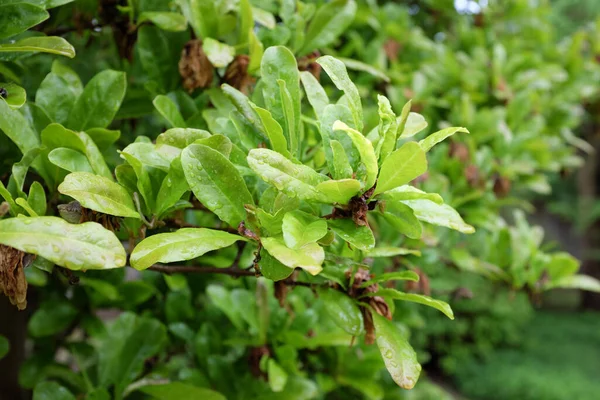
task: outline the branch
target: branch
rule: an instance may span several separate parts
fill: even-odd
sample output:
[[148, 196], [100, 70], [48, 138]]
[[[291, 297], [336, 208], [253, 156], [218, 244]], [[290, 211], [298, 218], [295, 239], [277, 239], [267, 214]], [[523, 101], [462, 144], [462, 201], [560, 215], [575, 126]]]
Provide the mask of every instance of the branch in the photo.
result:
[[168, 274], [179, 273], [209, 273], [224, 274], [236, 277], [245, 276], [256, 276], [256, 272], [252, 271], [240, 269], [236, 266], [225, 268], [208, 267], [198, 266], [184, 266], [176, 265], [170, 266], [159, 264], [155, 264], [147, 269], [150, 270]]

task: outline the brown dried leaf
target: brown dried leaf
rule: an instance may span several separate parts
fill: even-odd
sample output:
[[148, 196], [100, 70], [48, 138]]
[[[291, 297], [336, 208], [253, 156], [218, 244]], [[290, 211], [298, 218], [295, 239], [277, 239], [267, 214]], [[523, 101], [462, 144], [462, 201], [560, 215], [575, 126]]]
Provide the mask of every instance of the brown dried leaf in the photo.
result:
[[27, 294], [27, 283], [24, 271], [24, 267], [31, 263], [35, 257], [21, 251], [5, 245], [0, 245], [0, 289], [5, 296], [9, 297], [11, 304], [16, 305], [19, 310], [25, 309], [27, 304], [26, 296]]
[[202, 48], [202, 41], [198, 39], [193, 39], [186, 43], [182, 52], [179, 64], [179, 71], [183, 81], [184, 88], [190, 93], [196, 89], [208, 87], [212, 82], [214, 68]]
[[251, 86], [255, 83], [255, 79], [248, 74], [248, 67], [250, 59], [248, 55], [237, 55], [229, 65], [225, 71], [224, 80], [226, 83], [247, 95]]

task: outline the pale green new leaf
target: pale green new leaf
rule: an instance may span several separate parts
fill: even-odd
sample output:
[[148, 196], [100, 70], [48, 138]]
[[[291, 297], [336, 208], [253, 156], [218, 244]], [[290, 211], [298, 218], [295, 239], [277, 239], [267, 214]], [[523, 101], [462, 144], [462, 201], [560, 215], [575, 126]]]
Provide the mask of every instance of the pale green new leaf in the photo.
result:
[[[410, 112], [407, 117], [405, 124], [399, 136], [399, 138], [403, 139], [411, 137], [415, 135], [427, 127], [428, 125], [424, 118], [421, 114]], [[402, 120], [403, 116], [400, 117]], [[399, 130], [401, 127], [399, 125]], [[404, 108], [403, 111], [404, 114]]]
[[388, 156], [382, 164], [374, 195], [379, 194], [406, 184], [427, 171], [427, 160], [425, 152], [416, 142], [408, 142]]
[[116, 268], [124, 266], [126, 261], [126, 253], [119, 239], [111, 232], [94, 222], [88, 222], [80, 224], [70, 224], [59, 217], [20, 217], [0, 220], [0, 243], [28, 253], [35, 254], [51, 261], [56, 264], [72, 270], [91, 269], [105, 269]]
[[279, 392], [283, 391], [288, 379], [288, 374], [273, 358], [269, 358], [267, 367], [268, 381], [270, 387], [273, 392]]
[[442, 198], [439, 194], [435, 193], [427, 193], [421, 190], [409, 185], [402, 185], [379, 195], [382, 200], [391, 200], [395, 201], [406, 200], [411, 200], [426, 199], [431, 201], [437, 204], [443, 204], [444, 202]]
[[272, 116], [268, 110], [258, 107], [253, 103], [249, 103], [259, 116], [264, 130], [269, 138], [272, 150], [282, 154], [288, 158], [292, 158], [290, 152], [288, 151], [287, 142], [281, 126]]
[[421, 256], [421, 251], [412, 249], [397, 247], [377, 247], [366, 254], [366, 257], [381, 257], [385, 258], [388, 257], [392, 257], [400, 255], [410, 255]]
[[202, 43], [203, 49], [206, 55], [213, 66], [217, 68], [220, 68], [228, 66], [234, 58], [235, 54], [235, 48], [224, 43], [218, 41], [211, 38], [205, 38]]
[[70, 172], [94, 172], [86, 156], [79, 151], [68, 148], [61, 147], [53, 150], [47, 155], [50, 162], [57, 166]]
[[321, 116], [326, 106], [329, 105], [329, 99], [324, 89], [314, 75], [307, 71], [300, 71], [300, 77], [301, 81], [308, 100], [314, 111], [318, 119], [321, 119]]
[[375, 239], [372, 230], [367, 226], [357, 226], [352, 219], [330, 219], [328, 222], [328, 226], [338, 235], [344, 240], [360, 250], [369, 251], [373, 249], [375, 245]]
[[171, 128], [157, 136], [156, 140], [157, 148], [161, 145], [167, 145], [183, 149], [197, 140], [207, 138], [211, 136], [211, 134], [205, 130], [189, 128]]
[[376, 338], [377, 344], [387, 369], [396, 384], [405, 389], [412, 389], [418, 380], [422, 368], [417, 359], [417, 355], [406, 339], [395, 325], [384, 317], [373, 311], [373, 321], [376, 333]]
[[[399, 271], [397, 272], [385, 273], [378, 275], [374, 278], [367, 281], [361, 284], [360, 287], [363, 288], [370, 286], [376, 283], [392, 281], [401, 280], [407, 280], [416, 282], [419, 281], [419, 275], [412, 271]], [[372, 257], [370, 254], [369, 252], [369, 256]]]
[[380, 296], [397, 300], [413, 302], [429, 306], [438, 310], [445, 314], [449, 319], [454, 319], [454, 315], [450, 306], [445, 302], [438, 300], [436, 300], [428, 296], [417, 294], [400, 292], [400, 291], [393, 289], [380, 289], [379, 291], [365, 294], [365, 296], [371, 297], [374, 296]]
[[169, 233], [160, 233], [149, 237], [145, 239], [136, 246], [131, 255], [130, 261], [132, 266], [139, 270], [145, 269], [156, 263], [166, 263], [193, 259], [201, 256], [207, 252], [227, 247], [239, 240], [245, 240], [243, 237], [222, 231], [203, 228], [184, 228], [177, 231]]
[[326, 176], [318, 173], [308, 166], [294, 163], [280, 154], [271, 150], [265, 149], [254, 149], [249, 152], [247, 160], [250, 167], [260, 178], [274, 186], [281, 191], [292, 197], [297, 197], [301, 199], [310, 200], [325, 201], [324, 197], [315, 187], [322, 182], [328, 180]]
[[377, 157], [376, 157], [374, 149], [370, 141], [359, 132], [349, 127], [343, 122], [338, 120], [333, 123], [333, 130], [341, 130], [347, 133], [350, 137], [354, 145], [357, 149], [360, 155], [361, 161], [365, 168], [365, 172], [363, 180], [366, 189], [371, 188], [375, 183], [377, 179], [378, 169]]
[[468, 129], [461, 127], [449, 127], [436, 132], [431, 134], [424, 139], [418, 143], [425, 152], [429, 151], [433, 146], [439, 143], [449, 137], [458, 132], [469, 133]]
[[63, 38], [55, 36], [49, 37], [43, 37], [35, 36], [21, 39], [13, 43], [4, 43], [0, 44], [0, 53], [6, 53], [41, 52], [55, 54], [65, 56], [71, 58], [75, 57], [75, 50], [73, 46]]
[[9, 83], [4, 83], [0, 82], [0, 87], [4, 88], [6, 92], [6, 97], [0, 97], [0, 99], [5, 101], [9, 107], [15, 110], [21, 107], [25, 104], [26, 100], [26, 93], [24, 89], [16, 84], [11, 82]]
[[317, 185], [316, 189], [324, 195], [328, 203], [336, 203], [344, 205], [348, 203], [352, 197], [356, 196], [360, 193], [361, 187], [360, 182], [354, 179], [343, 179], [339, 180], [331, 180], [325, 181]]
[[466, 234], [474, 233], [475, 229], [470, 225], [466, 224], [460, 216], [457, 211], [448, 205], [444, 204], [437, 204], [432, 201], [425, 199], [420, 200], [406, 200], [401, 202], [410, 207], [414, 212], [416, 217], [420, 220], [431, 224], [450, 228]]
[[246, 218], [245, 204], [254, 204], [252, 197], [244, 181], [239, 172], [233, 164], [219, 152], [205, 145], [193, 144], [184, 149], [181, 155], [181, 161], [186, 179], [195, 196], [205, 206], [216, 214], [222, 220], [235, 227]]
[[293, 269], [298, 267], [313, 275], [317, 275], [322, 269], [322, 265], [325, 255], [323, 249], [316, 243], [309, 243], [298, 249], [292, 249], [286, 246], [282, 238], [269, 237], [260, 239], [265, 250], [284, 265]]
[[330, 56], [323, 56], [316, 60], [325, 70], [337, 88], [344, 91], [346, 97], [354, 120], [354, 125], [358, 131], [363, 131], [363, 115], [361, 99], [357, 88], [348, 75], [345, 65], [340, 61]]
[[140, 218], [140, 215], [135, 211], [135, 207], [132, 199], [126, 189], [119, 184], [101, 176], [86, 172], [73, 172], [66, 176], [63, 182], [59, 185], [58, 190], [61, 193], [69, 196], [78, 201], [83, 207], [106, 214], [123, 217]]
[[317, 217], [299, 210], [295, 210], [285, 214], [282, 221], [282, 229], [284, 241], [287, 246], [294, 249], [297, 249], [309, 243], [316, 242], [327, 234], [327, 222], [323, 219]]
[[555, 288], [574, 289], [584, 290], [594, 292], [600, 293], [600, 281], [597, 279], [587, 275], [573, 275], [571, 276], [565, 276], [551, 282], [544, 287], [546, 290]]

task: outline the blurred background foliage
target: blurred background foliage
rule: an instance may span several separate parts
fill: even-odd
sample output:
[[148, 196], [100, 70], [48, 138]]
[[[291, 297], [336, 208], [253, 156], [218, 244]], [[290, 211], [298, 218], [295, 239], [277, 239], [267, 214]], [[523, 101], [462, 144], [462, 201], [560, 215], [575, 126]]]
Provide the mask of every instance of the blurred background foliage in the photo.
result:
[[[453, 124], [469, 127], [471, 135], [458, 135], [429, 154], [430, 174], [414, 184], [423, 190], [440, 193], [478, 232], [468, 239], [453, 231], [427, 227], [421, 240], [388, 237], [388, 244], [422, 248], [422, 257], [406, 256], [397, 261], [420, 271], [420, 286], [405, 288], [449, 301], [457, 317], [453, 322], [432, 310], [401, 303], [395, 311], [426, 369], [426, 377], [411, 393], [396, 388], [385, 373], [374, 347], [356, 346], [362, 363], [353, 366], [347, 362], [350, 351], [345, 347], [323, 347], [318, 353], [309, 346], [300, 351], [281, 345], [279, 360], [297, 360], [310, 367], [308, 377], [297, 377], [299, 398], [358, 399], [595, 399], [600, 391], [596, 374], [600, 367], [600, 302], [597, 296], [552, 289], [549, 264], [576, 270], [581, 260], [583, 273], [600, 277], [598, 176], [600, 67], [600, 2], [593, 0], [455, 0], [390, 1], [360, 0], [354, 20], [338, 39], [319, 51], [343, 58], [364, 99], [366, 132], [377, 124], [377, 107], [372, 92], [385, 92], [398, 116], [407, 100], [429, 123], [426, 134]], [[19, 371], [19, 383], [28, 390], [46, 379], [85, 388], [85, 378], [69, 370], [53, 351], [66, 339], [59, 334], [71, 325], [83, 325], [95, 343], [76, 342], [70, 350], [82, 371], [107, 344], [101, 321], [89, 311], [114, 307], [136, 313], [136, 323], [149, 325], [165, 343], [148, 354], [160, 361], [156, 374], [204, 386], [208, 382], [231, 398], [252, 398], [268, 385], [249, 377], [239, 336], [219, 333], [236, 330], [236, 319], [207, 299], [206, 288], [216, 278], [196, 277], [162, 277], [148, 271], [137, 281], [128, 281], [123, 271], [88, 273], [81, 286], [69, 287], [68, 297], [83, 306], [74, 310], [61, 294], [68, 285], [65, 276], [50, 280], [30, 275], [30, 284], [39, 286], [33, 300], [41, 306], [28, 325], [30, 356]], [[145, 64], [140, 32], [132, 35], [98, 23], [98, 0], [80, 0], [55, 10], [41, 29], [67, 38], [77, 50], [77, 57], [66, 62], [86, 83], [99, 71], [109, 68], [126, 71], [130, 80], [124, 102], [111, 127], [121, 131], [120, 146], [143, 134], [153, 139], [168, 125], [151, 103], [157, 93], [171, 93], [185, 119], [205, 129], [208, 121], [196, 115], [211, 101], [209, 89], [186, 96], [178, 80], [177, 61], [190, 32], [159, 32], [169, 45], [153, 54], [173, 81], [153, 82], [152, 69]], [[273, 335], [288, 322], [301, 331], [328, 324], [310, 293], [302, 288], [288, 298], [303, 315], [292, 323], [270, 295]], [[0, 75], [21, 77], [19, 84], [33, 95], [51, 69], [53, 58], [35, 55], [11, 64]], [[0, 173], [4, 173], [21, 157], [12, 142], [0, 135]], [[218, 277], [233, 291], [253, 293], [256, 287], [245, 281]], [[137, 7], [153, 11], [173, 9], [165, 1], [140, 0]], [[265, 46], [279, 43], [283, 36], [264, 30], [259, 35]], [[258, 0], [251, 4], [276, 14], [280, 1]], [[378, 259], [372, 265], [378, 272], [391, 267]], [[332, 85], [322, 74], [322, 83], [331, 91]], [[125, 48], [131, 50], [127, 58], [118, 54]], [[135, 332], [124, 341], [136, 342]], [[324, 0], [301, 3], [323, 5]], [[283, 368], [294, 371], [293, 361]]]

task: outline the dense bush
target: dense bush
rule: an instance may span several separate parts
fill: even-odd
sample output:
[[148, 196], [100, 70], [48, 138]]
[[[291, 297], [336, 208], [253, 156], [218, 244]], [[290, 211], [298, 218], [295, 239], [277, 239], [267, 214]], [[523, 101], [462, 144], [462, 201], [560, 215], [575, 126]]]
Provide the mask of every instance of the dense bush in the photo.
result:
[[[579, 262], [568, 254], [542, 248], [543, 230], [529, 225], [520, 209], [530, 210], [531, 193], [549, 193], [548, 176], [581, 165], [576, 149], [589, 147], [572, 133], [582, 119], [579, 104], [597, 93], [586, 83], [599, 74], [584, 31], [557, 44], [545, 20], [547, 8], [529, 8], [526, 1], [492, 3], [481, 14], [460, 16], [449, 2], [429, 1], [420, 6], [343, 0], [327, 2], [273, 1], [79, 1], [4, 2], [0, 7], [0, 131], [1, 172], [0, 288], [20, 310], [36, 288], [27, 330], [34, 350], [20, 369], [19, 384], [41, 398], [141, 398], [144, 394], [165, 399], [186, 396], [221, 399], [402, 398], [413, 387], [429, 354], [443, 355], [442, 366], [456, 372], [473, 351], [486, 354], [501, 341], [513, 341], [530, 308], [527, 297], [558, 286], [598, 290], [600, 283], [577, 273]], [[453, 319], [450, 303], [461, 313], [461, 321], [451, 325], [417, 307], [429, 306]], [[514, 40], [515, 30], [532, 41]], [[419, 361], [408, 340], [419, 345]], [[514, 211], [514, 218], [504, 218], [500, 212]], [[422, 397], [441, 397], [423, 390]]]

